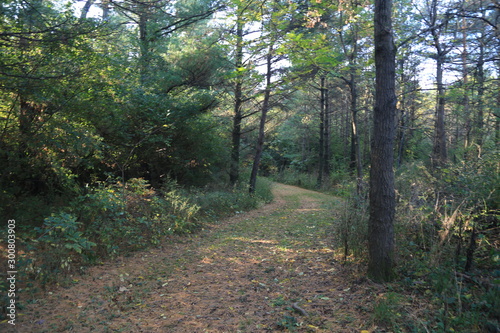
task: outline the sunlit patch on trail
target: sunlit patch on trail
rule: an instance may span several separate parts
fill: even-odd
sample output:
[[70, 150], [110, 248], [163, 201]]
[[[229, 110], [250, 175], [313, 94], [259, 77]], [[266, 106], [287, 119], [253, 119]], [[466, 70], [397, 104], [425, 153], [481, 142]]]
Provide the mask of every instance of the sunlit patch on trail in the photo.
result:
[[275, 240], [257, 239], [251, 239], [243, 237], [232, 237], [229, 239], [235, 240], [252, 243], [271, 244], [276, 244], [279, 242]]

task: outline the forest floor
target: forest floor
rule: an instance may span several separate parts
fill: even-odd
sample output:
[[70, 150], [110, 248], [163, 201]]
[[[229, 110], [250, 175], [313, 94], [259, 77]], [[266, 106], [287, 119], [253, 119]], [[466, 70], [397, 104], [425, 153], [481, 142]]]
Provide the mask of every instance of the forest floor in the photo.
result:
[[[378, 298], [384, 294], [386, 288], [364, 278], [363, 265], [351, 263], [342, 266], [341, 255], [334, 250], [331, 232], [331, 225], [337, 210], [343, 205], [341, 200], [331, 196], [287, 185], [275, 184], [273, 188], [274, 201], [256, 210], [244, 213], [208, 226], [193, 235], [172, 237], [158, 247], [113, 260], [91, 268], [84, 275], [71, 277], [68, 285], [55, 287], [40, 294], [21, 310], [15, 327], [13, 332], [182, 332], [190, 333], [207, 332], [344, 332], [379, 331], [374, 324], [372, 312]], [[0, 331], [7, 327], [5, 323], [0, 325]]]

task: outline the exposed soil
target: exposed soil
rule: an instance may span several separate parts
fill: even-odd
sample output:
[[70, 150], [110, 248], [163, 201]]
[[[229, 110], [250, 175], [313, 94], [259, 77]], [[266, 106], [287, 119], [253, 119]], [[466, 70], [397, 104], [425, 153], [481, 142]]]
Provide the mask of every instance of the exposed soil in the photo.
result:
[[[271, 332], [282, 331], [305, 332], [358, 332], [375, 330], [371, 314], [376, 296], [384, 291], [382, 286], [374, 284], [364, 278], [357, 265], [342, 266], [332, 244], [331, 226], [339, 200], [327, 195], [277, 183], [273, 189], [275, 201], [258, 209], [211, 225], [194, 235], [175, 237], [167, 240], [160, 247], [141, 252], [93, 267], [84, 276], [74, 276], [73, 285], [47, 291], [21, 311], [14, 332], [207, 332]], [[14, 329], [5, 323], [0, 325], [0, 330]]]

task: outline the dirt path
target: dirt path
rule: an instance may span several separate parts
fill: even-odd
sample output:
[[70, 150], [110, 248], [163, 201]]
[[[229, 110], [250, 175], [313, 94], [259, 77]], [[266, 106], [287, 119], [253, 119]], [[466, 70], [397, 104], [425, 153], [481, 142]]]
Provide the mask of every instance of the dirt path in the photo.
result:
[[378, 288], [357, 275], [355, 271], [341, 267], [332, 248], [330, 232], [333, 212], [325, 208], [326, 203], [335, 210], [336, 198], [291, 186], [276, 184], [274, 188], [275, 201], [257, 210], [239, 215], [211, 226], [191, 237], [180, 237], [166, 242], [162, 246], [92, 268], [87, 275], [75, 278], [73, 287], [56, 289], [23, 310], [14, 332], [136, 332], [271, 332], [282, 331], [305, 332], [358, 332], [371, 329], [370, 313]]

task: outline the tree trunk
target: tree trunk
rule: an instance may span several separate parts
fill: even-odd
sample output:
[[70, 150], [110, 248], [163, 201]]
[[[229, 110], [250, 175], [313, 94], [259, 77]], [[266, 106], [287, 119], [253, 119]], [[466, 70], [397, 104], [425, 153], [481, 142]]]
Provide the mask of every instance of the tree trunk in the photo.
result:
[[349, 107], [345, 106], [345, 112], [342, 113], [343, 118], [342, 135], [344, 146], [344, 155], [349, 164], [348, 166], [350, 167], [350, 161], [348, 161], [350, 152], [350, 134], [351, 130], [350, 123], [350, 115], [351, 113]]
[[443, 73], [443, 65], [444, 61], [443, 56], [438, 54], [437, 59], [437, 69], [436, 73], [437, 93], [437, 105], [435, 123], [435, 133], [433, 151], [433, 163], [434, 167], [441, 166], [445, 164], [447, 160], [446, 134], [445, 129], [445, 98], [444, 94]]
[[329, 90], [325, 86], [324, 91], [324, 148], [324, 175], [328, 178], [330, 174], [330, 169], [331, 149], [330, 145], [331, 119], [331, 114], [329, 108]]
[[370, 185], [370, 205], [369, 230], [369, 256], [368, 273], [370, 277], [379, 282], [390, 281], [394, 276], [393, 268], [394, 264], [394, 226], [395, 204], [394, 176], [393, 165], [394, 156], [393, 151], [394, 143], [396, 99], [395, 88], [395, 47], [393, 42], [391, 13], [392, 9], [392, 0], [375, 0], [374, 29], [375, 45], [376, 87], [374, 114], [374, 129], [371, 154]]
[[237, 84], [236, 88], [240, 93], [235, 96], [236, 99], [234, 109], [233, 122], [232, 135], [231, 158], [229, 175], [230, 177], [230, 183], [233, 187], [239, 180], [239, 166], [240, 154], [241, 132], [241, 125], [242, 117], [241, 104], [241, 84]]
[[[440, 37], [440, 33], [437, 28], [432, 28], [431, 32], [433, 39], [434, 46], [436, 49], [436, 73], [437, 95], [437, 99], [435, 123], [435, 132], [432, 159], [433, 167], [443, 166], [447, 161], [446, 133], [445, 128], [445, 91], [443, 81], [443, 67], [446, 55], [449, 51], [444, 50], [441, 44]], [[431, 21], [434, 26], [437, 19], [437, 10], [438, 4], [437, 0], [433, 0], [431, 6]]]
[[145, 84], [149, 81], [150, 73], [150, 62], [151, 58], [150, 41], [150, 37], [148, 34], [148, 16], [146, 12], [147, 8], [144, 12], [139, 12], [139, 32], [140, 54], [139, 64], [140, 76], [140, 80], [141, 84]]
[[479, 57], [477, 65], [477, 72], [476, 76], [477, 86], [477, 112], [475, 121], [474, 136], [475, 141], [480, 148], [483, 143], [483, 137], [484, 113], [484, 99], [483, 101], [485, 87], [484, 86], [485, 79], [484, 74], [484, 50], [483, 37], [479, 42]]
[[406, 113], [406, 88], [405, 90], [407, 79], [404, 73], [404, 69], [405, 59], [403, 58], [399, 60], [399, 70], [401, 74], [401, 83], [402, 89], [401, 96], [397, 110], [399, 117], [398, 121], [399, 123], [397, 137], [397, 151], [398, 151], [396, 164], [399, 168], [403, 162], [403, 158], [405, 149], [406, 139], [405, 135], [407, 126], [406, 121], [407, 116]]
[[357, 194], [360, 195], [362, 190], [361, 188], [362, 176], [362, 168], [361, 153], [359, 141], [358, 124], [357, 113], [358, 115], [357, 104], [358, 97], [356, 77], [353, 73], [351, 76], [351, 82], [350, 86], [351, 90], [351, 168], [355, 169], [356, 173]]
[[[230, 177], [230, 184], [233, 186], [239, 181], [239, 169], [241, 134], [241, 122], [243, 117], [242, 114], [242, 79], [238, 73], [236, 80], [234, 93], [235, 97], [233, 120], [232, 137], [231, 158], [229, 175]], [[237, 70], [243, 66], [243, 23], [239, 17], [237, 19], [237, 33], [236, 37], [237, 39], [236, 43], [235, 68]]]
[[469, 89], [467, 60], [468, 60], [467, 39], [467, 25], [466, 20], [467, 19], [463, 18], [462, 27], [462, 41], [463, 51], [461, 55], [462, 65], [462, 77], [464, 90], [463, 101], [463, 111], [466, 118], [465, 123], [464, 144], [464, 148], [467, 149], [470, 143], [471, 124], [470, 117]]
[[35, 124], [42, 121], [43, 111], [43, 106], [33, 102], [27, 101], [21, 92], [19, 98], [20, 102], [19, 119], [19, 127], [20, 137], [24, 140], [30, 140], [34, 134], [35, 130]]
[[358, 124], [358, 94], [357, 79], [358, 81], [357, 68], [358, 42], [358, 26], [357, 23], [354, 27], [353, 38], [353, 50], [350, 56], [349, 62], [350, 70], [349, 86], [351, 95], [351, 169], [356, 171], [357, 194], [360, 195], [362, 190], [362, 171], [361, 150], [359, 141]]
[[104, 21], [108, 21], [109, 17], [110, 7], [110, 0], [102, 0], [102, 1], [101, 5], [103, 13], [102, 14], [102, 20]]
[[264, 98], [262, 106], [258, 140], [256, 148], [256, 151], [253, 163], [249, 187], [249, 193], [254, 193], [256, 188], [256, 183], [259, 166], [263, 151], [265, 134], [265, 126], [268, 112], [269, 108], [269, 103], [271, 91], [272, 62], [273, 54], [273, 43], [270, 44], [267, 59], [266, 85], [264, 94]]
[[[495, 118], [495, 143], [498, 148], [500, 145], [500, 110], [498, 110], [493, 114]], [[498, 85], [497, 98], [497, 105], [500, 105], [500, 80], [498, 80], [497, 85]], [[498, 60], [497, 65], [500, 71], [500, 60], [499, 62]], [[499, 11], [500, 13], [500, 8]]]
[[87, 0], [84, 6], [83, 6], [81, 14], [80, 19], [86, 19], [91, 6], [94, 2], [94, 0]]
[[324, 152], [324, 136], [325, 130], [324, 132], [325, 122], [325, 91], [324, 87], [325, 83], [325, 78], [321, 76], [320, 95], [320, 112], [319, 135], [319, 151], [318, 176], [316, 185], [319, 189], [322, 185], [323, 180], [324, 164], [325, 155]]

